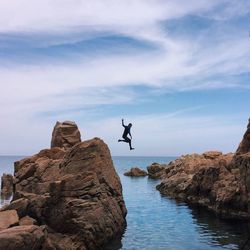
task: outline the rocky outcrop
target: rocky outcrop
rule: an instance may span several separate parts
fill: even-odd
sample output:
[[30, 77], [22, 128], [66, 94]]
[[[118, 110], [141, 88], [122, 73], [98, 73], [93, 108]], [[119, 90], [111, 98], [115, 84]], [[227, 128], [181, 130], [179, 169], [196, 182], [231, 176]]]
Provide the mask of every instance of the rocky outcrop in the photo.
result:
[[238, 155], [245, 154], [250, 152], [250, 120], [249, 118], [249, 122], [247, 128], [247, 129], [240, 144], [239, 145], [237, 151], [236, 150], [236, 155]]
[[213, 151], [206, 152], [201, 155], [195, 154], [183, 156], [169, 163], [160, 173], [158, 177], [162, 179], [162, 182], [156, 187], [162, 194], [186, 201], [187, 202], [201, 205], [225, 217], [250, 218], [250, 124], [249, 124], [246, 132], [235, 154], [229, 154], [223, 155], [221, 152]]
[[151, 178], [159, 178], [164, 175], [165, 171], [165, 170], [167, 166], [166, 164], [152, 163], [151, 165], [147, 167], [148, 175]]
[[239, 209], [237, 199], [238, 199], [237, 195], [239, 191], [239, 172], [231, 172], [228, 167], [233, 157], [233, 154], [229, 154], [223, 155], [220, 152], [212, 154], [205, 153], [201, 155], [197, 154], [187, 155], [181, 157], [169, 163], [162, 177], [162, 182], [156, 188], [163, 194], [192, 203], [194, 203], [202, 205], [225, 216], [244, 215], [244, 211]]
[[[30, 226], [36, 230], [28, 233], [29, 237], [36, 239], [38, 245], [46, 249], [99, 249], [111, 239], [122, 234], [126, 224], [125, 216], [127, 212], [123, 198], [120, 180], [114, 168], [108, 147], [99, 137], [94, 139], [78, 143], [70, 149], [63, 147], [55, 147], [41, 151], [37, 154], [31, 157], [22, 160], [15, 163], [15, 173], [14, 194], [13, 201], [6, 207], [3, 210], [15, 209], [19, 217], [19, 227]], [[40, 237], [33, 237], [37, 229], [44, 235]], [[21, 234], [26, 234], [27, 232], [20, 229]], [[11, 235], [15, 238], [18, 233]], [[38, 226], [30, 225], [32, 224], [38, 224]]]
[[13, 176], [10, 174], [3, 174], [1, 178], [1, 194], [5, 196], [10, 196], [12, 194], [13, 190]]
[[81, 140], [81, 135], [75, 122], [69, 121], [65, 121], [61, 123], [59, 122], [57, 122], [55, 126], [52, 134], [51, 147], [51, 148], [55, 147], [59, 147], [67, 149], [82, 141]]
[[140, 177], [147, 176], [147, 172], [143, 170], [141, 170], [141, 169], [137, 167], [134, 167], [132, 168], [128, 171], [124, 173], [125, 176], [136, 177]]

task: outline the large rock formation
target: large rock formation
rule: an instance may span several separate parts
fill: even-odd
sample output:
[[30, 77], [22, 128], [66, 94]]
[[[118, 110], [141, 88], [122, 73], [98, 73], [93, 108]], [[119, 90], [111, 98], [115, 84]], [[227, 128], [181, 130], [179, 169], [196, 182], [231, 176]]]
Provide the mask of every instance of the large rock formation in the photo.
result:
[[51, 147], [51, 148], [55, 147], [59, 147], [67, 149], [82, 141], [81, 140], [81, 135], [75, 122], [67, 121], [65, 121], [61, 123], [59, 122], [57, 122], [55, 126], [52, 134]]
[[5, 196], [10, 196], [12, 194], [13, 190], [13, 176], [10, 174], [3, 174], [1, 178], [1, 194]]
[[163, 180], [156, 188], [163, 194], [192, 203], [198, 204], [216, 212], [217, 213], [227, 217], [239, 217], [250, 218], [250, 123], [241, 143], [240, 144], [236, 154], [228, 154], [224, 155], [220, 152], [215, 151], [205, 152], [203, 155], [195, 154], [183, 156], [169, 163], [164, 169], [160, 171], [159, 177]]
[[[107, 145], [99, 138], [94, 139], [79, 143], [70, 149], [55, 147], [41, 151], [37, 154], [31, 157], [22, 160], [15, 163], [15, 183], [14, 198], [10, 205], [4, 208], [3, 210], [15, 209], [20, 219], [19, 225], [35, 224], [42, 225], [46, 225], [39, 231], [44, 237], [37, 237], [37, 226], [32, 226], [32, 232], [20, 229], [22, 235], [28, 233], [32, 239], [31, 242], [36, 241], [39, 246], [42, 244], [43, 249], [98, 249], [113, 238], [122, 234], [126, 224], [125, 218], [126, 214], [126, 209], [122, 194], [122, 189], [120, 180], [115, 170]], [[1, 234], [0, 230], [0, 242], [6, 239], [6, 234]], [[18, 249], [13, 245], [15, 247], [7, 249]]]

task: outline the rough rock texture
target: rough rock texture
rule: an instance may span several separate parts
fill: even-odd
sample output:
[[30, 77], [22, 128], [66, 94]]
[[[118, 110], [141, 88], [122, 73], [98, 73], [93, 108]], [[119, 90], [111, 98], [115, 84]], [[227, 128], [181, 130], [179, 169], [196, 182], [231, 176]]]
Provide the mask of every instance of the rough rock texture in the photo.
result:
[[[124, 230], [126, 223], [125, 217], [127, 212], [123, 198], [120, 180], [115, 170], [107, 145], [99, 138], [94, 139], [79, 143], [69, 149], [62, 147], [55, 147], [41, 151], [36, 155], [24, 159], [15, 163], [15, 176], [13, 201], [1, 210], [7, 211], [10, 209], [15, 209], [20, 217], [19, 224], [15, 232], [8, 236], [4, 233], [0, 238], [1, 243], [4, 238], [4, 242], [10, 241], [13, 242], [13, 249], [19, 249], [19, 244], [23, 244], [23, 249], [41, 249], [55, 249], [62, 250], [67, 249], [71, 250], [78, 249], [99, 249], [111, 239], [122, 234]], [[30, 227], [24, 225], [36, 223], [39, 225]], [[30, 240], [30, 244], [23, 243], [23, 239]], [[37, 248], [31, 248], [34, 243]], [[18, 237], [21, 241], [15, 242]], [[40, 225], [45, 225], [45, 229]]]
[[249, 118], [249, 122], [247, 128], [247, 129], [239, 146], [236, 152], [236, 155], [240, 155], [242, 154], [249, 153], [250, 151], [250, 120]]
[[22, 217], [19, 222], [20, 227], [21, 226], [30, 225], [38, 225], [37, 221], [34, 219], [28, 216], [24, 216], [26, 217]]
[[8, 196], [12, 194], [13, 190], [13, 176], [10, 174], [3, 174], [1, 178], [1, 194], [5, 196]]
[[183, 156], [174, 161], [170, 162], [160, 174], [159, 178], [163, 179], [162, 180], [161, 184], [156, 187], [163, 194], [192, 203], [199, 204], [208, 208], [225, 217], [233, 217], [250, 218], [250, 122], [247, 129], [247, 130], [235, 154], [228, 154], [224, 155], [220, 152], [214, 151], [206, 152], [201, 155], [196, 154]]
[[6, 211], [0, 212], [0, 230], [9, 228], [10, 227], [16, 225], [18, 225], [19, 221], [19, 217], [18, 216], [16, 210], [10, 210]]
[[140, 177], [147, 176], [147, 172], [143, 170], [139, 169], [141, 168], [135, 167], [133, 168], [132, 168], [127, 172], [124, 173], [125, 176], [138, 177]]
[[44, 244], [45, 240], [45, 236], [43, 228], [37, 226], [32, 225], [28, 226], [19, 226], [13, 227], [0, 231], [0, 250], [23, 250], [32, 249], [34, 250], [41, 249]]
[[51, 148], [55, 147], [59, 147], [67, 149], [82, 141], [81, 140], [81, 135], [76, 124], [77, 123], [75, 123], [71, 121], [67, 121], [60, 123], [61, 122], [57, 122], [55, 126], [52, 134], [51, 147]]
[[149, 177], [154, 178], [159, 178], [163, 175], [165, 170], [167, 166], [166, 164], [152, 163], [151, 165], [147, 167], [148, 175]]

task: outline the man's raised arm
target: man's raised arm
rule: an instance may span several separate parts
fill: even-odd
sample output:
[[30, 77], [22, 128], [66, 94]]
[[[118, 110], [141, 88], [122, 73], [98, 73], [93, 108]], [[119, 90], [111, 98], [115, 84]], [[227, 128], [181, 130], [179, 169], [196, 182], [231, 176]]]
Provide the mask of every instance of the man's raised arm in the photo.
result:
[[124, 119], [122, 119], [122, 126], [125, 127], [124, 123]]

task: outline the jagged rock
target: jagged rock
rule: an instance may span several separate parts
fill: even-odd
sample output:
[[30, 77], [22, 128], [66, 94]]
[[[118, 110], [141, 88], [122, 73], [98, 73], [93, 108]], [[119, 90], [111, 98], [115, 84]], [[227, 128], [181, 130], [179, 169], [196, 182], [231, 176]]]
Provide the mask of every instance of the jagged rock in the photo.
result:
[[239, 144], [238, 148], [236, 152], [236, 156], [237, 155], [248, 153], [250, 152], [250, 120], [249, 118], [249, 122], [247, 128], [247, 129], [240, 144]]
[[3, 196], [8, 196], [12, 194], [13, 190], [13, 176], [10, 174], [6, 174], [4, 173], [1, 178], [1, 194], [5, 195]]
[[0, 214], [0, 230], [6, 229], [12, 226], [17, 225], [18, 225], [19, 221], [19, 218], [17, 214], [16, 210], [10, 210], [6, 211], [1, 211]]
[[[49, 249], [97, 249], [113, 238], [122, 234], [126, 224], [125, 216], [127, 212], [123, 198], [120, 180], [115, 170], [108, 147], [99, 137], [94, 139], [79, 143], [70, 149], [66, 150], [63, 148], [55, 147], [51, 149], [43, 150], [31, 157], [22, 160], [15, 163], [15, 190], [13, 200], [4, 210], [16, 208], [20, 217], [28, 216], [34, 218], [39, 225], [44, 224], [51, 230], [46, 234], [43, 246]], [[20, 219], [21, 224], [24, 219]]]
[[0, 231], [0, 250], [17, 250], [38, 249], [42, 249], [43, 244], [44, 246], [45, 239], [44, 228], [32, 225], [28, 226], [19, 226], [13, 227]]
[[170, 163], [167, 167], [169, 171], [165, 175], [161, 183], [156, 188], [163, 194], [179, 199], [204, 206], [224, 216], [233, 217], [248, 217], [249, 215], [244, 203], [241, 199], [240, 182], [240, 173], [239, 169], [231, 170], [230, 165], [233, 158], [233, 154], [228, 154], [224, 155], [220, 154], [216, 154], [217, 156], [207, 157], [207, 154], [198, 155], [196, 154], [183, 156]]
[[52, 134], [51, 147], [51, 148], [55, 147], [59, 147], [67, 149], [71, 148], [71, 147], [80, 142], [81, 142], [81, 135], [75, 122], [70, 121], [66, 121], [61, 123], [59, 122], [57, 122], [55, 126]]
[[208, 152], [204, 152], [203, 155], [205, 158], [210, 159], [215, 159], [222, 155], [222, 152], [218, 151], [206, 151]]
[[0, 211], [12, 210], [16, 210], [18, 215], [21, 219], [23, 217], [27, 214], [27, 209], [29, 202], [29, 200], [24, 198], [19, 198], [21, 199], [14, 200], [9, 204], [3, 207], [2, 207]]
[[160, 178], [165, 172], [167, 166], [166, 164], [152, 163], [151, 165], [147, 167], [148, 175], [149, 177], [154, 178]]
[[247, 129], [247, 130], [235, 154], [229, 154], [223, 155], [221, 152], [213, 151], [206, 152], [201, 155], [196, 154], [183, 156], [172, 162], [168, 165], [165, 171], [165, 175], [161, 175], [162, 183], [156, 187], [161, 193], [173, 197], [189, 202], [202, 205], [209, 209], [210, 209], [221, 215], [228, 217], [233, 217], [250, 218], [250, 120]]
[[132, 168], [127, 172], [124, 173], [125, 176], [138, 177], [140, 177], [147, 176], [147, 172], [143, 170], [141, 170], [141, 169], [137, 167], [134, 167]]

